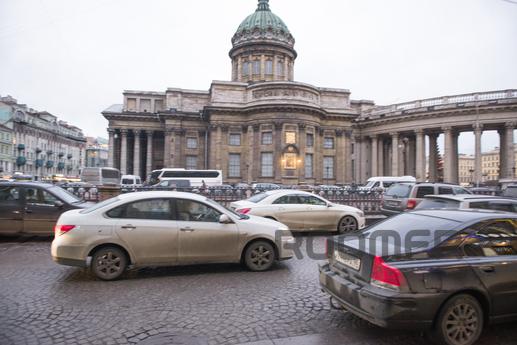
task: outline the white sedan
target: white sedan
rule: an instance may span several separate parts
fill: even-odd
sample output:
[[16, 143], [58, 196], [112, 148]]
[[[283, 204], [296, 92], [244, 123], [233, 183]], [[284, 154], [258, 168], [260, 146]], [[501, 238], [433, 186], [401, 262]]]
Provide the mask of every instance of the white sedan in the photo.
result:
[[297, 190], [276, 190], [258, 194], [248, 199], [232, 203], [231, 208], [242, 214], [260, 216], [278, 221], [288, 226], [291, 230], [310, 231], [316, 230], [331, 231], [337, 231], [340, 233], [345, 233], [364, 228], [365, 224], [365, 219], [364, 214], [361, 210], [349, 206], [332, 203], [317, 195]]

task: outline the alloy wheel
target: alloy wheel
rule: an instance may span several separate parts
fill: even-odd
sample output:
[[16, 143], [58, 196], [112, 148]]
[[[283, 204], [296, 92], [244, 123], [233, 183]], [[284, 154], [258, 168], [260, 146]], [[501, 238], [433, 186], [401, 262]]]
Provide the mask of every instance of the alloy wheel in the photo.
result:
[[354, 217], [350, 216], [345, 216], [340, 221], [338, 229], [339, 233], [347, 233], [358, 230], [358, 225], [357, 221]]

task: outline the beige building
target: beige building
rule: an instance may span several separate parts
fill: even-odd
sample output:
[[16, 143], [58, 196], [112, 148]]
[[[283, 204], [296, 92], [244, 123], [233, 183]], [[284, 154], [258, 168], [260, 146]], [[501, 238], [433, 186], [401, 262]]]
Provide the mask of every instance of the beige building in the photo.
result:
[[[498, 181], [500, 178], [500, 151], [497, 146], [495, 149], [482, 153], [482, 179], [480, 183], [491, 181]], [[475, 167], [475, 156], [471, 155], [459, 155], [459, 182], [462, 184], [471, 184], [475, 183], [474, 177]], [[515, 164], [515, 169], [512, 171], [514, 176], [508, 176], [508, 178], [515, 178], [516, 176], [515, 172], [517, 169], [517, 144], [514, 150]]]
[[[295, 81], [294, 65], [297, 57], [294, 38], [283, 21], [270, 11], [269, 0], [259, 0], [257, 9], [240, 24], [232, 39], [231, 60], [231, 81], [213, 81], [208, 90], [190, 90], [172, 88], [162, 91], [124, 91], [122, 103], [111, 106], [102, 113], [109, 122], [109, 165], [120, 169], [122, 173], [146, 176], [154, 169], [166, 167], [194, 169], [221, 169], [226, 182], [274, 182], [288, 184], [338, 184], [365, 181], [368, 177], [383, 175], [414, 175], [419, 180], [437, 180], [438, 155], [436, 142], [439, 135], [445, 135], [443, 174], [446, 182], [459, 182], [458, 136], [460, 132], [475, 131], [476, 137], [475, 167], [481, 164], [480, 144], [483, 130], [500, 130], [502, 143], [513, 143], [517, 117], [517, 90], [509, 90], [443, 97], [378, 107], [373, 101], [351, 99], [349, 90], [319, 87]], [[430, 143], [429, 169], [426, 168], [426, 136]], [[501, 174], [507, 177], [512, 171], [503, 167]], [[513, 163], [514, 159], [503, 147], [503, 153]]]
[[462, 185], [470, 185], [474, 180], [475, 157], [475, 156], [471, 155], [459, 154], [459, 183]]

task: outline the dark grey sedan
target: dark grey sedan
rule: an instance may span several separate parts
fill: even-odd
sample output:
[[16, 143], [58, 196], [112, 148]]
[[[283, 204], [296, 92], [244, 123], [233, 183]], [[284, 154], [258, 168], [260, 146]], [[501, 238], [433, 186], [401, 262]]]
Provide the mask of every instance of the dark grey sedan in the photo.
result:
[[86, 208], [93, 205], [83, 201], [77, 197], [61, 188], [50, 184], [31, 182], [6, 182], [0, 184], [0, 234], [30, 234], [49, 235], [53, 234], [53, 228], [57, 220], [62, 213], [71, 209]]

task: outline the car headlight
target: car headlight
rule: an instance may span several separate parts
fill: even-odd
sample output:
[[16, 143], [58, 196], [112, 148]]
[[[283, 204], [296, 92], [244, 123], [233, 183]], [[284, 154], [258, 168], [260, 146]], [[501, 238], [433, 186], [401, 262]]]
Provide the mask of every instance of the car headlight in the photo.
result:
[[358, 215], [361, 217], [364, 217], [364, 212], [362, 211], [358, 211]]

